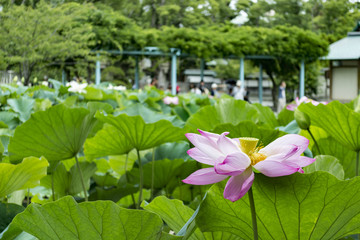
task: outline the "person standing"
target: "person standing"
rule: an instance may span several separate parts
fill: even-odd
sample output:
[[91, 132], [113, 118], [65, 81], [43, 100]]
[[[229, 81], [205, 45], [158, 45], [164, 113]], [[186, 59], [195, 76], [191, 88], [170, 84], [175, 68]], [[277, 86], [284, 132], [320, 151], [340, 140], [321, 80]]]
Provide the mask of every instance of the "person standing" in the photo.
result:
[[196, 85], [192, 83], [190, 86], [190, 92], [196, 94], [201, 95], [202, 92], [201, 91]]
[[278, 104], [277, 112], [280, 113], [280, 112], [286, 105], [286, 83], [283, 81], [282, 81], [279, 87]]
[[210, 92], [209, 91], [205, 86], [205, 82], [204, 81], [200, 81], [200, 87], [199, 88], [202, 94], [205, 95], [209, 95]]
[[232, 93], [234, 98], [237, 100], [244, 100], [245, 90], [243, 86], [241, 86], [241, 80], [239, 80], [236, 82], [236, 86], [234, 88]]
[[211, 89], [210, 94], [212, 97], [220, 97], [220, 95], [217, 90], [217, 86], [218, 87], [216, 83], [214, 83], [211, 85]]

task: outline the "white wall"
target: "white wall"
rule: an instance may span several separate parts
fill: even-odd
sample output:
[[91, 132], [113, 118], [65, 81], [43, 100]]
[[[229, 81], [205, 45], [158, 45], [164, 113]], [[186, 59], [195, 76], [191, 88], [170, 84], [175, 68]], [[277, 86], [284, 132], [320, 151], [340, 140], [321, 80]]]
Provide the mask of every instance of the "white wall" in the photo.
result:
[[355, 68], [346, 67], [348, 68], [333, 68], [332, 71], [332, 99], [335, 100], [349, 100], [349, 101], [357, 97], [358, 93], [358, 69], [354, 67]]

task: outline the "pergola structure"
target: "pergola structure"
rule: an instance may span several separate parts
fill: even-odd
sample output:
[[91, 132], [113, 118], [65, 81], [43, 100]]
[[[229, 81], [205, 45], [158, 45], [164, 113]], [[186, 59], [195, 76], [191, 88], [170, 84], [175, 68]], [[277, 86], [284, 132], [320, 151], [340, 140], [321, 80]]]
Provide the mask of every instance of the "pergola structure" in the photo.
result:
[[[112, 54], [123, 55], [127, 55], [134, 56], [136, 61], [135, 66], [135, 85], [136, 89], [139, 89], [139, 56], [150, 56], [171, 57], [171, 85], [172, 87], [171, 92], [174, 96], [176, 94], [177, 76], [177, 57], [189, 57], [188, 54], [181, 53], [181, 49], [170, 48], [170, 52], [164, 52], [160, 51], [157, 47], [146, 47], [145, 50], [139, 51], [131, 51], [109, 50], [104, 52]], [[271, 60], [276, 59], [271, 56], [255, 55], [249, 55], [240, 57], [236, 56], [231, 56], [228, 58], [235, 59], [240, 59], [240, 64], [239, 79], [241, 80], [242, 86], [245, 86], [245, 79], [244, 60], [252, 60], [256, 59], [263, 60]], [[300, 63], [300, 73], [299, 96], [302, 97], [305, 95], [305, 62], [303, 59]], [[96, 66], [95, 83], [98, 85], [101, 81], [100, 53], [98, 51], [97, 56]], [[263, 91], [262, 85], [263, 75], [263, 71], [261, 63], [259, 69], [259, 92], [259, 102], [262, 103]], [[204, 77], [204, 67], [205, 63], [204, 59], [201, 59], [201, 79], [205, 78]]]

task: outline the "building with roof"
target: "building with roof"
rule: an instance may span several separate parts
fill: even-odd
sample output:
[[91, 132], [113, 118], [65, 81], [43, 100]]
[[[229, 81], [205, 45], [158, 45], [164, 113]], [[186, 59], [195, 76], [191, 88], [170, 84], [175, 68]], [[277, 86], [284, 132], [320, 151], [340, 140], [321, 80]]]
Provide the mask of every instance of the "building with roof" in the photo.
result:
[[348, 33], [347, 37], [340, 40], [331, 44], [329, 54], [323, 59], [330, 60], [329, 79], [330, 77], [330, 98], [334, 100], [349, 101], [353, 99], [358, 96], [360, 87], [360, 20], [357, 25], [352, 32]]

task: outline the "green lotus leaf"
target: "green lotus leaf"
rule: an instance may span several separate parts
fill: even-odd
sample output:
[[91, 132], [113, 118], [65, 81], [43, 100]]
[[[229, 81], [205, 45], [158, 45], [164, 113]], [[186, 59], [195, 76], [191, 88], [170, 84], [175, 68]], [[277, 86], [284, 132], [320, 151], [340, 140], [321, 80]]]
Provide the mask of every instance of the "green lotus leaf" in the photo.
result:
[[[350, 178], [355, 177], [356, 154], [357, 153], [353, 151], [338, 143], [337, 141], [330, 137], [326, 138], [322, 138], [318, 140], [317, 141], [322, 155], [323, 154], [330, 155], [335, 157], [339, 160], [343, 167], [345, 172], [345, 178]], [[313, 151], [317, 152], [316, 148], [313, 147]]]
[[320, 104], [317, 107], [310, 103], [306, 104], [301, 104], [299, 107], [300, 110], [307, 113], [311, 119], [312, 124], [319, 127], [323, 128], [326, 132], [340, 143], [350, 149], [354, 151], [360, 151], [360, 113], [358, 113], [337, 101], [334, 101], [326, 105]]
[[[60, 162], [53, 173], [52, 172], [53, 176], [48, 175], [41, 180], [41, 185], [50, 189], [52, 188], [52, 183], [54, 188], [56, 199], [68, 195], [75, 195], [82, 192], [83, 190], [81, 183], [81, 179], [76, 164], [71, 167], [69, 172], [67, 171], [63, 163]], [[83, 162], [79, 162], [86, 188], [88, 189], [90, 186], [90, 178], [95, 172], [97, 168], [95, 163]]]
[[68, 196], [54, 202], [42, 205], [32, 204], [23, 212], [17, 215], [13, 220], [8, 230], [4, 233], [3, 238], [11, 240], [16, 238], [17, 235], [24, 231], [40, 239], [61, 239], [74, 240], [103, 239], [159, 239], [160, 237], [163, 224], [161, 218], [155, 214], [145, 211], [124, 209], [118, 206], [113, 202], [109, 201], [104, 201], [88, 202], [77, 204], [73, 198]]
[[97, 112], [96, 118], [106, 123], [111, 124], [117, 128], [122, 134], [131, 144], [135, 148], [139, 150], [143, 150], [155, 147], [167, 142], [173, 142], [184, 139], [185, 137], [182, 129], [174, 126], [173, 127], [172, 123], [166, 120], [160, 120], [154, 123], [147, 123], [139, 116], [129, 116], [125, 114], [122, 114], [116, 117], [111, 115], [106, 116]]
[[186, 122], [187, 120], [190, 116], [189, 112], [183, 107], [181, 106], [175, 106], [172, 110], [181, 120]]
[[261, 143], [266, 146], [266, 145], [285, 134], [284, 132], [277, 130], [270, 129], [266, 127], [260, 127], [250, 121], [244, 121], [235, 126], [231, 124], [223, 124], [216, 126], [213, 132], [218, 133], [229, 132], [229, 133], [228, 137], [232, 138], [247, 137], [252, 137], [257, 138], [261, 141], [258, 142]]
[[[163, 196], [161, 196], [154, 199], [151, 203], [147, 204], [142, 203], [142, 207], [147, 211], [155, 213], [160, 216], [169, 227], [177, 234], [194, 213], [194, 210], [184, 205], [182, 201], [175, 199], [171, 200]], [[196, 239], [206, 239], [203, 233], [198, 229], [196, 229], [189, 239], [195, 240]]]
[[20, 164], [16, 165], [8, 163], [0, 163], [0, 197], [3, 197], [15, 191], [22, 189], [31, 188], [36, 186], [40, 184], [40, 179], [47, 175], [47, 171], [48, 163], [46, 159], [44, 158], [28, 157], [23, 160]]
[[[179, 141], [181, 142], [166, 143], [159, 146], [155, 148], [155, 153], [154, 160], [170, 159], [170, 160], [177, 159], [183, 159], [185, 160], [190, 158], [188, 154], [187, 155], [187, 150], [189, 150], [189, 143], [184, 141]], [[151, 162], [153, 153], [152, 151], [145, 154], [145, 162]]]
[[356, 152], [349, 149], [331, 137], [326, 131], [319, 127], [311, 126], [310, 129], [312, 133], [318, 144], [320, 150], [320, 154], [315, 145], [313, 140], [310, 135], [307, 131], [301, 131], [301, 134], [310, 140], [309, 147], [313, 153], [314, 156], [319, 155], [330, 155], [335, 157], [339, 160], [342, 165], [345, 172], [345, 178], [351, 178], [355, 176], [356, 156]]
[[86, 100], [102, 100], [103, 98], [103, 93], [101, 89], [98, 89], [92, 86], [88, 86], [85, 88], [86, 92], [87, 93], [82, 93], [82, 94]]
[[128, 153], [129, 154], [121, 155], [115, 155], [109, 156], [109, 164], [113, 171], [114, 171], [118, 174], [121, 175], [125, 174], [126, 171], [130, 171], [133, 167], [134, 164], [138, 157], [135, 150]]
[[129, 152], [134, 148], [130, 141], [114, 126], [110, 124], [104, 124], [104, 127], [96, 133], [96, 134], [93, 138], [89, 138], [85, 141], [84, 148], [84, 152], [87, 158], [91, 159], [101, 157], [112, 155], [121, 155]]
[[290, 122], [294, 120], [294, 111], [287, 110], [286, 108], [283, 108], [279, 114], [278, 115], [278, 121], [280, 126], [285, 126], [289, 124]]
[[[164, 221], [175, 233], [179, 233], [182, 228], [189, 220], [193, 215], [195, 211], [189, 207], [185, 206], [182, 201], [175, 199], [171, 200], [163, 196], [161, 196], [154, 199], [151, 203], [147, 204], [142, 203], [142, 207], [146, 210], [155, 213], [161, 217]], [[208, 232], [202, 233], [199, 229], [195, 229], [193, 233], [189, 233], [190, 235], [185, 239], [198, 240], [205, 239], [212, 240], [222, 239], [221, 240], [239, 239], [238, 237], [230, 233], [223, 232], [207, 233]], [[187, 232], [185, 236], [187, 236]]]
[[[285, 177], [269, 178], [261, 174], [256, 174], [253, 186], [253, 190], [258, 226], [259, 239], [338, 239], [353, 234], [360, 233], [360, 178], [342, 181], [327, 172], [315, 172], [310, 174], [295, 174]], [[196, 219], [196, 223], [202, 231], [224, 231], [232, 233], [244, 239], [253, 239], [253, 231], [249, 203], [247, 195], [235, 202], [231, 202], [223, 197], [225, 181], [211, 186], [206, 198], [202, 204]]]
[[[184, 160], [180, 159], [172, 160], [166, 159], [162, 159], [164, 160], [159, 160], [154, 162], [154, 188], [160, 189], [165, 187], [170, 184], [175, 180], [175, 185], [178, 185], [181, 179], [183, 179], [178, 176], [183, 172], [182, 165], [184, 164]], [[152, 178], [152, 162], [143, 165], [144, 185], [145, 188], [151, 188]], [[128, 174], [129, 181], [134, 184], [139, 182], [139, 168], [133, 168]]]
[[[94, 116], [97, 111], [104, 111], [109, 114], [113, 112], [113, 108], [110, 104], [102, 102], [88, 102], [86, 105], [89, 110], [91, 115]], [[103, 122], [99, 121], [97, 121], [95, 125], [94, 125], [92, 129], [89, 133], [87, 137], [90, 138], [94, 137], [98, 131], [102, 129], [104, 124]]]
[[115, 187], [114, 187], [107, 188], [95, 187], [95, 191], [91, 191], [91, 193], [89, 197], [89, 200], [93, 201], [100, 200], [110, 200], [114, 202], [116, 202], [131, 194], [138, 192], [138, 187], [133, 185], [127, 184], [123, 184], [125, 185], [119, 185]]
[[10, 203], [0, 203], [0, 232], [2, 232], [11, 222], [14, 217], [19, 213], [23, 211], [24, 211], [25, 208], [22, 206], [16, 204]]
[[315, 157], [316, 161], [312, 164], [304, 168], [305, 173], [311, 173], [317, 171], [325, 171], [333, 175], [339, 179], [344, 181], [344, 172], [343, 167], [340, 162], [339, 160], [332, 156], [324, 155], [319, 155]]
[[246, 102], [241, 100], [227, 99], [222, 99], [213, 106], [207, 106], [202, 108], [197, 112], [191, 116], [189, 118], [186, 123], [186, 127], [191, 131], [196, 131], [196, 129], [199, 129], [207, 131], [211, 131], [218, 125], [228, 123], [235, 125], [239, 124], [242, 121], [249, 120], [255, 122], [258, 120], [259, 113], [255, 107]]
[[256, 108], [256, 109], [259, 113], [259, 121], [266, 126], [271, 127], [269, 128], [274, 128], [280, 125], [274, 113], [271, 108], [264, 106], [258, 103], [255, 103], [251, 105]]
[[35, 104], [35, 100], [27, 97], [19, 97], [21, 98], [13, 99], [8, 99], [7, 102], [10, 107], [11, 107], [13, 111], [19, 114], [19, 119], [23, 122], [24, 122], [29, 119], [32, 111]]
[[142, 104], [140, 103], [136, 103], [126, 108], [118, 113], [116, 114], [121, 114], [125, 113], [129, 116], [141, 116], [147, 124], [148, 123], [154, 123], [160, 120], [167, 120], [173, 123], [173, 125], [179, 127], [183, 127], [184, 123], [175, 116], [173, 116], [154, 111], [146, 107]]
[[0, 121], [4, 122], [10, 129], [15, 129], [19, 124], [19, 120], [17, 118], [17, 114], [12, 112], [0, 112]]
[[11, 162], [20, 162], [24, 157], [33, 156], [38, 157], [45, 156], [48, 161], [58, 161], [73, 158], [81, 149], [89, 132], [90, 132], [97, 120], [90, 114], [89, 110], [82, 108], [69, 108], [62, 104], [52, 107], [45, 111], [37, 112], [32, 115], [30, 119], [20, 126], [15, 130], [14, 137], [10, 139], [10, 143], [8, 149]]
[[52, 106], [52, 102], [48, 99], [38, 99], [34, 100], [36, 101], [34, 106], [34, 110], [35, 112], [40, 111], [44, 111]]

